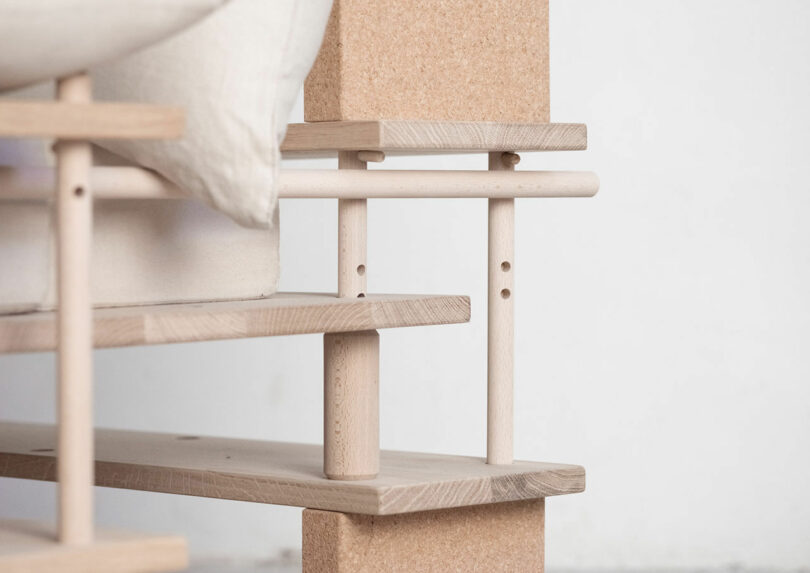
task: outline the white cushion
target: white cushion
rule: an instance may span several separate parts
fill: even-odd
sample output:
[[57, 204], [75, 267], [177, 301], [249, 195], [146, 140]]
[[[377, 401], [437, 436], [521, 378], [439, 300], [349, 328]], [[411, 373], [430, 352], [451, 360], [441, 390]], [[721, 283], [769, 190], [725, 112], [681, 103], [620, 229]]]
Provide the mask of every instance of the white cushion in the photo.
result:
[[118, 58], [155, 43], [194, 23], [222, 4], [223, 0], [0, 0], [0, 91], [15, 88], [79, 71]]
[[[92, 265], [92, 298], [95, 305], [102, 306], [256, 298], [276, 292], [279, 273], [279, 237], [277, 224], [270, 230], [245, 228], [194, 199], [182, 200], [101, 200], [95, 202]], [[55, 232], [53, 203], [0, 201], [0, 314], [19, 311], [49, 309], [55, 307]], [[19, 167], [53, 166], [54, 160], [50, 142], [42, 139], [0, 139], [0, 165]], [[42, 84], [2, 96], [19, 100], [42, 99], [51, 96], [52, 85]], [[114, 164], [116, 158], [103, 157], [96, 149], [96, 160]]]
[[[93, 305], [102, 306], [257, 298], [276, 292], [278, 276], [278, 228], [271, 230], [244, 229], [223, 215], [194, 200], [108, 200], [95, 203], [91, 278]], [[0, 260], [4, 263], [0, 276], [0, 314], [55, 308], [56, 298], [53, 205], [40, 202], [4, 202], [0, 206]]]
[[186, 110], [186, 130], [184, 139], [170, 142], [98, 141], [100, 145], [138, 164], [154, 169], [184, 189], [205, 200], [243, 225], [257, 227], [272, 227], [277, 198], [275, 185], [280, 156], [279, 148], [293, 103], [317, 54], [331, 7], [331, 0], [233, 0], [201, 23], [161, 44], [94, 71], [95, 94], [99, 99], [140, 101], [179, 105]]

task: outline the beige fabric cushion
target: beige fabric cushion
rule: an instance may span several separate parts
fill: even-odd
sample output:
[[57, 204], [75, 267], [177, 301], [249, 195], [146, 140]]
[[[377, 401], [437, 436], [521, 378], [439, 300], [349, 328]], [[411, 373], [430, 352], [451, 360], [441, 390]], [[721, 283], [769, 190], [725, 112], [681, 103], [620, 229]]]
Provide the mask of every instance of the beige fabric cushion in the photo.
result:
[[[107, 306], [209, 300], [241, 299], [268, 296], [276, 291], [278, 276], [278, 230], [243, 229], [225, 216], [194, 200], [111, 200], [95, 202], [92, 272], [92, 298], [95, 306]], [[30, 202], [3, 202], [0, 211], [0, 314], [53, 308], [56, 303], [53, 210], [50, 204]]]
[[186, 131], [183, 140], [168, 142], [128, 142], [98, 141], [100, 145], [138, 164], [154, 169], [181, 187], [224, 212], [245, 226], [272, 227], [277, 199], [275, 184], [280, 157], [279, 148], [293, 103], [317, 54], [331, 7], [331, 0], [232, 0], [201, 23], [161, 44], [94, 71], [95, 94], [99, 99], [140, 101], [179, 105], [186, 110]]
[[[100, 306], [255, 298], [276, 292], [279, 272], [278, 249], [278, 225], [269, 230], [243, 228], [226, 216], [193, 199], [185, 200], [112, 200], [95, 202], [92, 274], [92, 295], [94, 304]], [[55, 264], [53, 206], [47, 203], [1, 201], [0, 206], [0, 314], [53, 308], [55, 304]], [[0, 166], [53, 166], [49, 141], [0, 139]], [[50, 83], [7, 94], [3, 97], [18, 99], [48, 98], [54, 88]]]
[[153, 44], [194, 23], [222, 4], [222, 0], [0, 0], [0, 91], [19, 87], [86, 69], [122, 57], [146, 46]]

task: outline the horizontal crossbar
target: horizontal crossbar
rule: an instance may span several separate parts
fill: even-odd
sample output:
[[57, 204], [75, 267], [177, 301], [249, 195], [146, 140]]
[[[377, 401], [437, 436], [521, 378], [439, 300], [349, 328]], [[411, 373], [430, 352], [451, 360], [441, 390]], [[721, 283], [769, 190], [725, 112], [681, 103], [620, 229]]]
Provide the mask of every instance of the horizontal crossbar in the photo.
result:
[[171, 107], [146, 104], [128, 103], [79, 103], [19, 101], [1, 101], [0, 106], [0, 137], [22, 138], [37, 137], [80, 140], [99, 139], [175, 139], [181, 137], [184, 127], [183, 109]]
[[[286, 198], [537, 198], [590, 197], [596, 194], [599, 188], [599, 180], [595, 173], [572, 171], [476, 171], [312, 170], [287, 170], [281, 172], [278, 184], [279, 197]], [[91, 180], [95, 197], [125, 199], [140, 198], [167, 199], [187, 196], [178, 187], [151, 171], [134, 167], [96, 167], [92, 169]], [[52, 198], [55, 183], [53, 170], [46, 168], [18, 168], [0, 167], [0, 200], [40, 200]]]

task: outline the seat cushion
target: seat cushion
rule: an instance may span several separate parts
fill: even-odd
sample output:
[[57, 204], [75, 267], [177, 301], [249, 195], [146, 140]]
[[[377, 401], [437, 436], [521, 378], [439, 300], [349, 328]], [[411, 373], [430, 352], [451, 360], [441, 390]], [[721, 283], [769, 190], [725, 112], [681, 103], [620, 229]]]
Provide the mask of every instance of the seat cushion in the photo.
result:
[[179, 105], [186, 111], [186, 131], [182, 140], [161, 142], [139, 141], [98, 141], [99, 145], [140, 165], [152, 168], [187, 191], [203, 199], [245, 226], [269, 228], [273, 225], [277, 196], [275, 187], [280, 156], [280, 143], [284, 136], [289, 113], [318, 51], [331, 7], [331, 0], [232, 0], [201, 23], [161, 44], [95, 70], [93, 74], [96, 97], [100, 99], [137, 101]]
[[193, 24], [222, 4], [222, 0], [62, 0], [0, 0], [0, 92], [90, 68], [104, 62], [111, 61], [153, 44]]

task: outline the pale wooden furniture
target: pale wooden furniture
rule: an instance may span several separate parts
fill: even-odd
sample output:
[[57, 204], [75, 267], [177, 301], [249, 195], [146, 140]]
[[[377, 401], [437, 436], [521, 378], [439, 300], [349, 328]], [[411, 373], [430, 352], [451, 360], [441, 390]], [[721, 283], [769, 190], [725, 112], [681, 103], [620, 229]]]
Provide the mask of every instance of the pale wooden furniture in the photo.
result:
[[57, 441], [51, 448], [59, 452], [56, 467], [58, 483], [58, 515], [56, 533], [46, 526], [3, 522], [0, 526], [0, 571], [100, 571], [121, 572], [170, 571], [182, 568], [188, 562], [185, 541], [176, 537], [143, 537], [96, 532], [93, 519], [94, 454], [93, 433], [93, 379], [92, 372], [93, 324], [90, 297], [90, 261], [93, 197], [90, 179], [92, 154], [89, 137], [171, 139], [181, 135], [183, 114], [178, 110], [151, 106], [103, 105], [93, 104], [90, 77], [82, 72], [57, 79], [57, 103], [3, 102], [0, 106], [0, 137], [55, 136], [58, 287], [58, 310], [50, 325], [50, 344], [56, 343], [58, 362], [58, 424]]
[[[280, 197], [331, 197], [339, 199], [337, 295], [279, 294], [265, 299], [96, 309], [93, 314], [94, 346], [120, 346], [324, 332], [324, 446], [103, 430], [96, 430], [96, 485], [297, 506], [341, 515], [306, 514], [305, 523], [305, 571], [318, 572], [351, 567], [354, 552], [345, 546], [374, 543], [372, 529], [361, 527], [346, 536], [346, 523], [369, 523], [362, 515], [391, 515], [385, 533], [397, 547], [394, 553], [373, 549], [381, 561], [369, 560], [369, 567], [395, 559], [404, 568], [414, 541], [407, 528], [397, 532], [398, 515], [408, 514], [407, 522], [438, 543], [452, 543], [472, 514], [483, 529], [500, 527], [497, 535], [522, 540], [523, 551], [509, 562], [506, 555], [486, 543], [469, 543], [461, 553], [436, 562], [437, 550], [424, 551], [426, 571], [478, 561], [541, 570], [544, 509], [542, 498], [584, 491], [586, 474], [580, 466], [512, 460], [513, 304], [516, 291], [514, 249], [514, 198], [519, 197], [592, 197], [598, 190], [598, 177], [588, 172], [515, 172], [520, 159], [514, 150], [573, 150], [585, 148], [585, 127], [578, 124], [520, 124], [380, 121], [291, 126], [284, 148], [293, 154], [338, 155], [339, 170], [281, 172]], [[469, 299], [459, 296], [415, 295], [375, 295], [367, 293], [367, 199], [396, 197], [483, 197], [489, 201], [488, 423], [486, 458], [379, 451], [379, 352], [379, 329], [464, 322], [470, 319]], [[54, 428], [36, 425], [0, 423], [0, 476], [54, 480]], [[184, 193], [152, 172], [136, 168], [91, 168], [87, 175], [98, 196], [176, 199]], [[366, 161], [383, 161], [386, 154], [460, 152], [489, 153], [488, 171], [366, 171]], [[20, 352], [53, 349], [57, 339], [53, 312], [0, 317], [0, 352]], [[43, 198], [54, 177], [43, 170], [0, 170], [0, 198]], [[507, 502], [519, 502], [532, 511], [504, 520]], [[535, 523], [509, 537], [510, 528]], [[438, 519], [433, 510], [448, 510]], [[327, 536], [332, 546], [318, 542]]]

